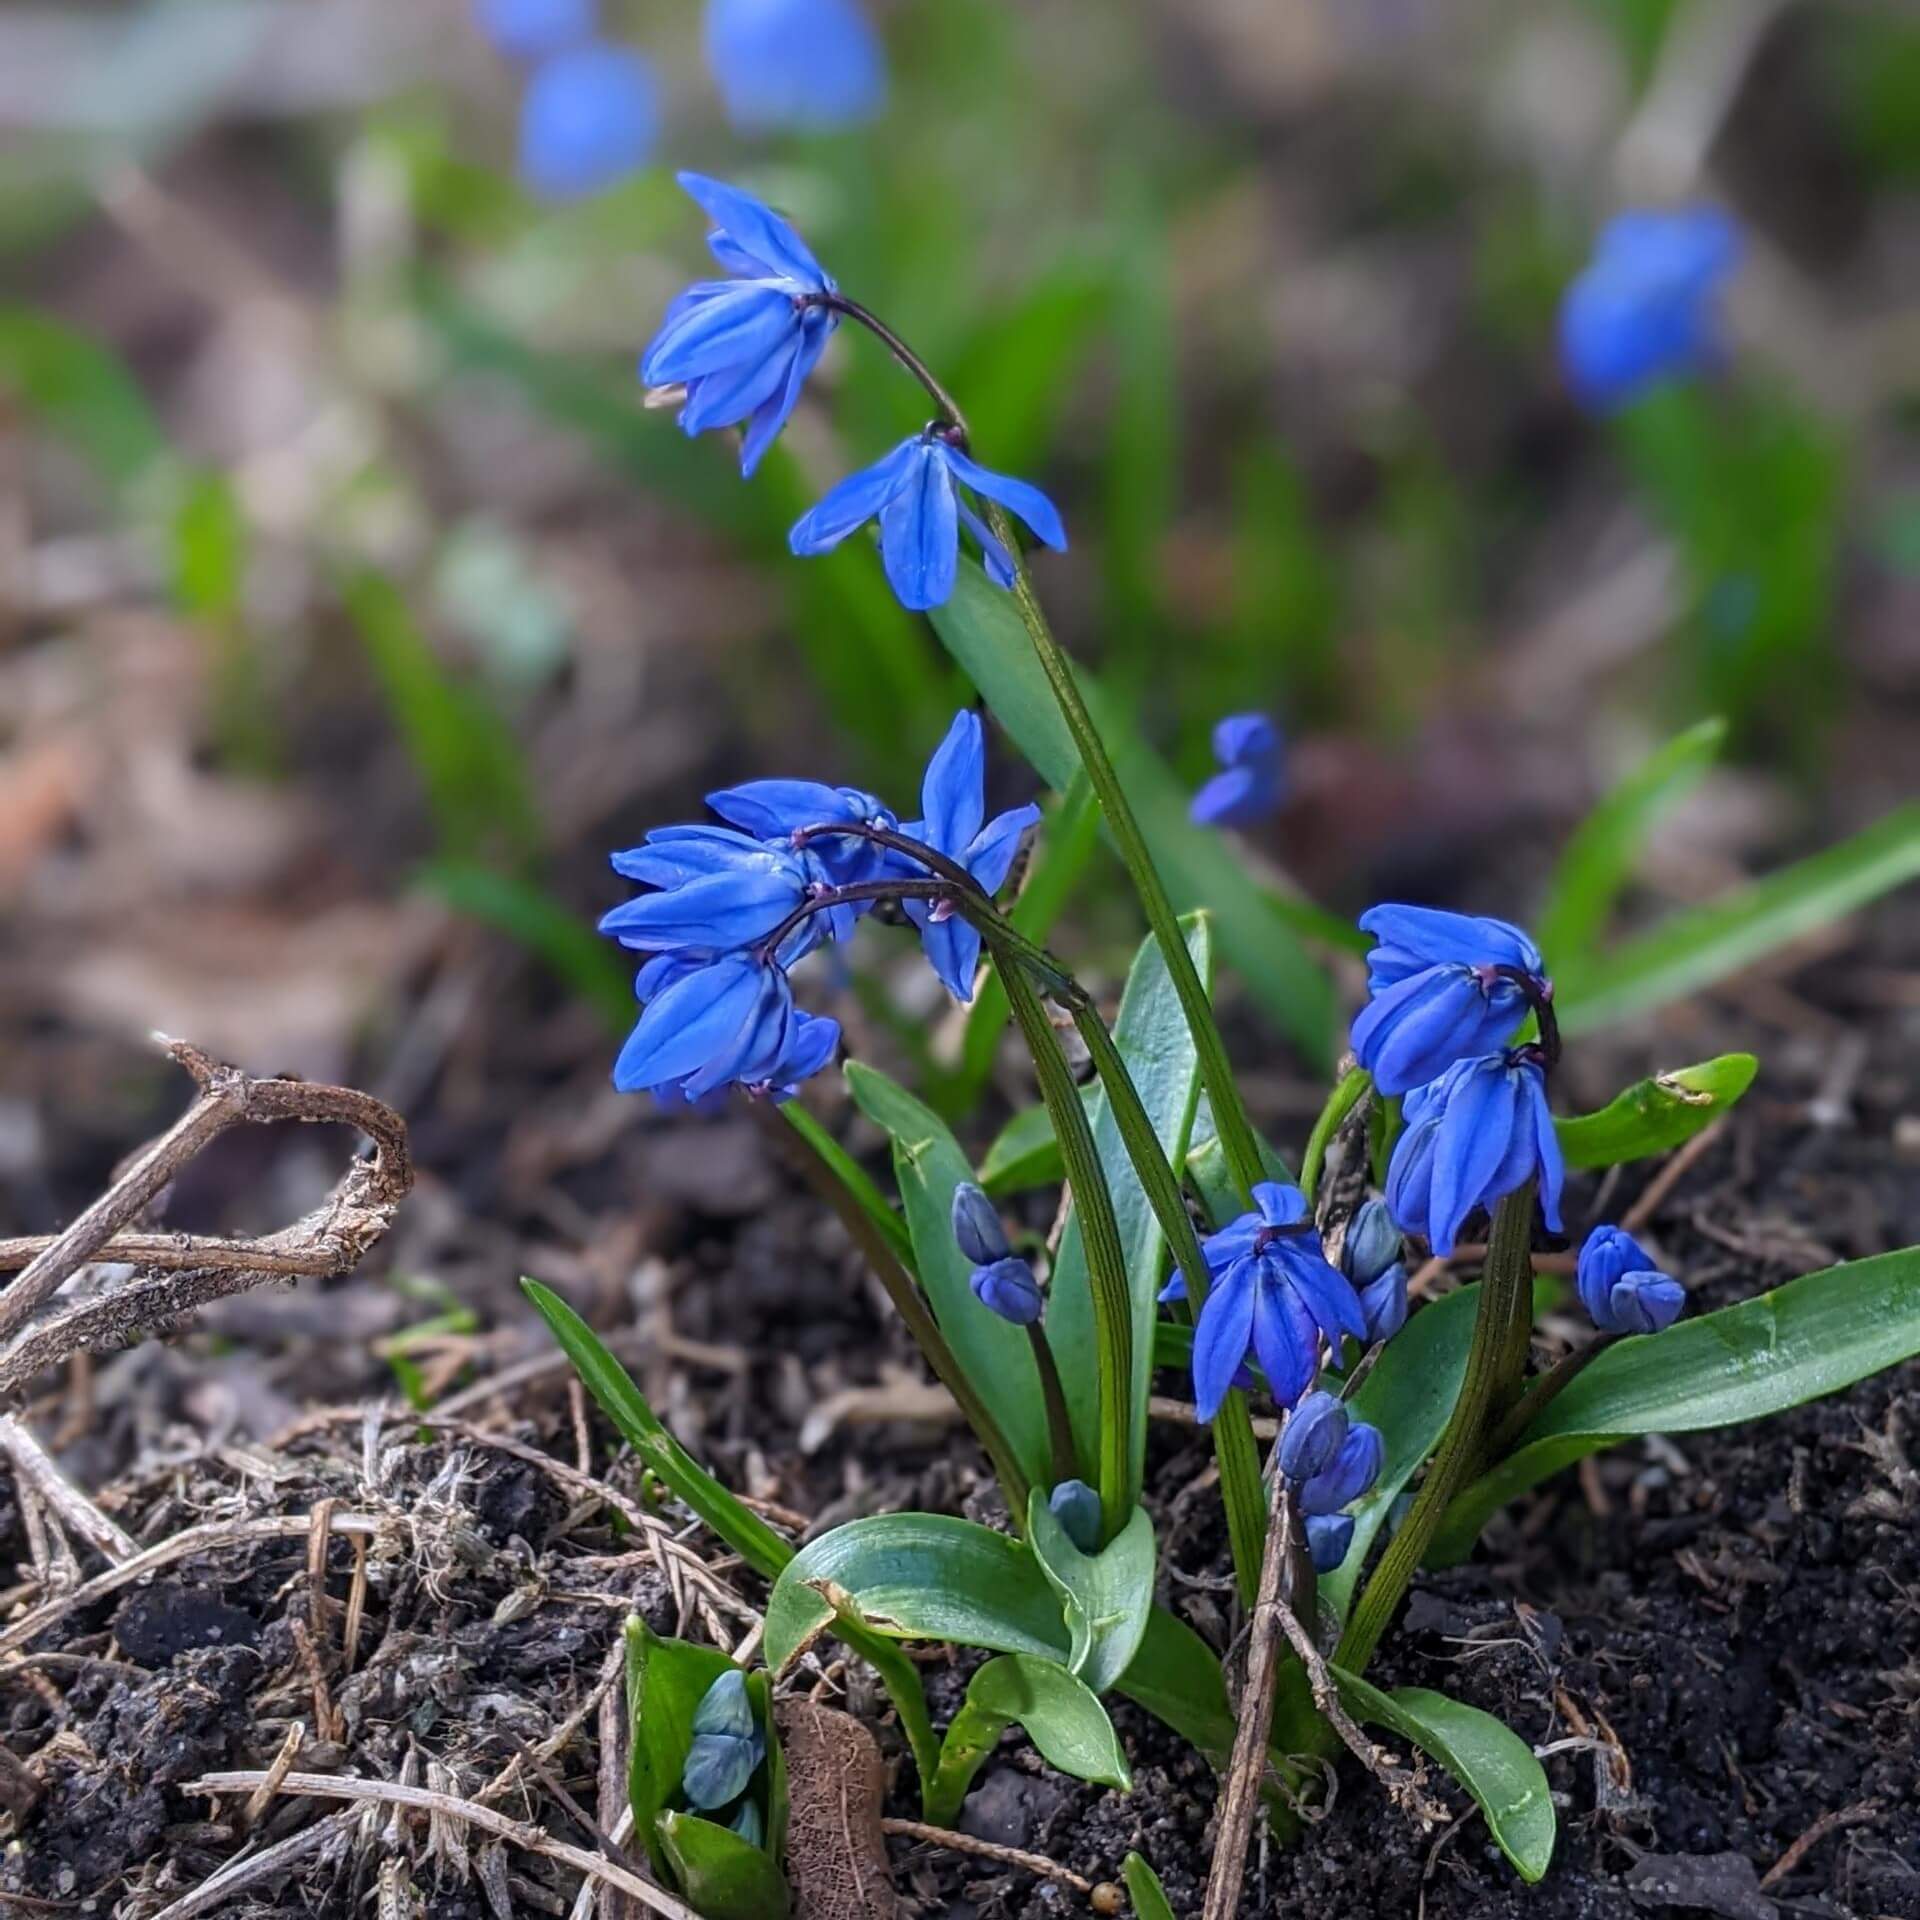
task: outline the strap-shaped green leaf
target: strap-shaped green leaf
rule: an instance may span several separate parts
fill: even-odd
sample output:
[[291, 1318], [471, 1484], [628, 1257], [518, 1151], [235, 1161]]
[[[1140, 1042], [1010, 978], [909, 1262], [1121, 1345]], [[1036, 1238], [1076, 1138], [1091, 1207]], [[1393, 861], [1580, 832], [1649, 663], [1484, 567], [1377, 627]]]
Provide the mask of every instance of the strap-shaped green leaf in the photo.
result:
[[1557, 1826], [1548, 1779], [1527, 1743], [1493, 1716], [1427, 1689], [1403, 1688], [1386, 1693], [1361, 1678], [1336, 1668], [1335, 1678], [1345, 1704], [1361, 1720], [1392, 1729], [1422, 1749], [1451, 1774], [1479, 1805], [1496, 1842], [1525, 1881], [1539, 1882], [1551, 1861]]
[[1567, 1165], [1584, 1168], [1606, 1167], [1665, 1152], [1687, 1141], [1738, 1102], [1751, 1085], [1759, 1067], [1755, 1055], [1736, 1053], [1656, 1075], [1628, 1087], [1605, 1107], [1593, 1113], [1555, 1120], [1556, 1133]]
[[1512, 1455], [1459, 1496], [1436, 1538], [1430, 1560], [1441, 1565], [1463, 1557], [1492, 1513], [1548, 1475], [1628, 1436], [1706, 1430], [1766, 1417], [1829, 1394], [1920, 1353], [1920, 1247], [1912, 1247], [1809, 1274], [1769, 1293], [1678, 1323], [1658, 1335], [1626, 1338], [1608, 1349], [1543, 1410]]
[[1174, 1920], [1173, 1911], [1158, 1875], [1141, 1854], [1134, 1852], [1127, 1855], [1122, 1865], [1123, 1880], [1137, 1920]]
[[1156, 1565], [1154, 1529], [1145, 1508], [1136, 1508], [1126, 1527], [1097, 1555], [1082, 1554], [1050, 1509], [1045, 1495], [1036, 1489], [1029, 1505], [1028, 1539], [1043, 1574], [1059, 1596], [1070, 1637], [1068, 1668], [1099, 1696], [1117, 1683], [1134, 1659], [1146, 1630], [1152, 1604]]

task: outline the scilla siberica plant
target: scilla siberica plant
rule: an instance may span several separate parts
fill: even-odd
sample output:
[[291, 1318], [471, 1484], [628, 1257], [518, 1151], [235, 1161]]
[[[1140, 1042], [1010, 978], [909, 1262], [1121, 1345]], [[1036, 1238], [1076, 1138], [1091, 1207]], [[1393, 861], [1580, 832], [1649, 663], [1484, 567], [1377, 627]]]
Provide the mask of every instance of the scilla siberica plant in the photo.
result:
[[[1868, 1260], [1689, 1321], [1680, 1284], [1622, 1227], [1591, 1225], [1573, 1262], [1552, 1259], [1577, 1213], [1568, 1175], [1674, 1147], [1745, 1090], [1753, 1064], [1743, 1055], [1641, 1084], [1595, 1115], [1554, 1115], [1561, 1042], [1553, 982], [1540, 945], [1509, 922], [1393, 903], [1366, 913], [1368, 995], [1295, 1180], [1251, 1124], [1209, 1001], [1210, 923], [1179, 918], [1071, 665], [1040, 607], [1014, 519], [1058, 550], [1066, 531], [1044, 495], [976, 460], [960, 406], [887, 324], [841, 293], [792, 226], [740, 189], [685, 175], [727, 279], [698, 282], [672, 304], [641, 363], [648, 384], [674, 389], [687, 432], [740, 428], [745, 471], [766, 455], [841, 322], [875, 338], [932, 398], [935, 421], [830, 493], [794, 528], [793, 549], [813, 553], [876, 521], [880, 564], [904, 604], [1015, 624], [1028, 678], [1065, 732], [1151, 927], [1111, 1029], [1090, 992], [1010, 918], [999, 898], [1041, 816], [1030, 804], [989, 813], [984, 722], [963, 710], [927, 764], [916, 815], [810, 768], [710, 794], [713, 822], [655, 828], [613, 865], [643, 891], [607, 912], [602, 930], [638, 954], [639, 1019], [615, 1066], [616, 1085], [679, 1104], [740, 1092], [767, 1104], [982, 1443], [1006, 1503], [1005, 1530], [937, 1514], [856, 1519], [796, 1549], [683, 1454], [603, 1347], [554, 1294], [528, 1283], [554, 1331], [649, 1469], [771, 1583], [762, 1651], [774, 1679], [826, 1631], [874, 1666], [892, 1695], [932, 1821], [949, 1822], [1000, 1730], [1016, 1719], [1053, 1764], [1123, 1788], [1130, 1776], [1101, 1696], [1122, 1691], [1244, 1778], [1275, 1770], [1274, 1831], [1290, 1839], [1348, 1715], [1386, 1726], [1460, 1778], [1523, 1876], [1544, 1873], [1554, 1839], [1553, 1796], [1529, 1747], [1486, 1715], [1428, 1692], [1378, 1690], [1364, 1672], [1421, 1565], [1464, 1552], [1502, 1502], [1618, 1435], [1772, 1412], [1885, 1363], [1857, 1327], [1866, 1299], [1884, 1323], [1895, 1282]], [[803, 963], [873, 921], [905, 922], [947, 994], [965, 1003], [990, 966], [1029, 1057], [1042, 1108], [1016, 1116], [980, 1173], [934, 1111], [863, 1062], [844, 1069], [856, 1103], [894, 1141], [898, 1209], [793, 1094], [839, 1051], [839, 1024], [795, 997]], [[1143, 1495], [1149, 1390], [1155, 1366], [1190, 1368], [1195, 1417], [1210, 1426], [1239, 1605], [1297, 1627], [1234, 1702], [1219, 1645], [1155, 1602], [1159, 1556]], [[665, 1833], [699, 1807], [732, 1808], [760, 1762], [757, 1728], [723, 1673], [688, 1746], [673, 1748], [643, 1811]], [[1195, 811], [1204, 828], [1257, 818], [1277, 790], [1279, 735], [1256, 715], [1221, 728], [1222, 772]], [[943, 1738], [899, 1639], [955, 1640], [992, 1651]], [[1566, 1263], [1596, 1335], [1536, 1369], [1534, 1310], [1559, 1298]], [[1063, 1174], [1072, 1204], [1055, 1237], [1010, 1233], [999, 1200]], [[1479, 1280], [1418, 1304], [1408, 1275], [1477, 1260]], [[1079, 1035], [1095, 1085], [1083, 1089], [1063, 1049], [1062, 1023]], [[1278, 1422], [1264, 1475], [1249, 1407]]]

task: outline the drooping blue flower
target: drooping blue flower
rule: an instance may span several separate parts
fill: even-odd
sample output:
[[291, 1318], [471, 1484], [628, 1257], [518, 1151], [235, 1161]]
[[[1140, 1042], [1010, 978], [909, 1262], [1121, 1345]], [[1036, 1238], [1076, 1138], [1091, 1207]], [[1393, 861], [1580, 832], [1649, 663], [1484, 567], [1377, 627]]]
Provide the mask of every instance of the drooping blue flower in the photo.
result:
[[1359, 925], [1377, 940], [1369, 955], [1369, 1002], [1354, 1019], [1351, 1038], [1355, 1054], [1382, 1094], [1399, 1095], [1432, 1080], [1457, 1060], [1488, 1053], [1509, 1039], [1533, 1002], [1552, 998], [1539, 950], [1522, 930], [1502, 921], [1409, 906], [1382, 905], [1362, 916]]
[[1405, 1324], [1409, 1311], [1408, 1275], [1404, 1264], [1396, 1262], [1377, 1277], [1357, 1290], [1366, 1324], [1366, 1339], [1369, 1345], [1391, 1339]]
[[1017, 573], [1012, 557], [958, 490], [963, 486], [1008, 508], [1050, 549], [1066, 550], [1065, 528], [1055, 507], [1036, 487], [982, 467], [955, 443], [951, 430], [937, 424], [904, 441], [874, 465], [844, 479], [795, 524], [789, 536], [793, 553], [807, 557], [832, 550], [870, 519], [878, 518], [883, 566], [895, 594], [909, 610], [923, 611], [943, 605], [951, 595], [957, 574], [960, 529], [964, 527], [980, 547], [988, 576], [1001, 588], [1011, 588]]
[[594, 193], [641, 169], [650, 158], [660, 130], [659, 92], [651, 67], [632, 50], [595, 41], [570, 46], [542, 60], [530, 76], [522, 101], [519, 138], [520, 172], [531, 191], [550, 199], [576, 198]]
[[1348, 1435], [1349, 1415], [1343, 1402], [1332, 1393], [1317, 1389], [1304, 1396], [1288, 1415], [1279, 1440], [1276, 1458], [1280, 1472], [1293, 1481], [1308, 1481], [1332, 1465]]
[[1451, 1255], [1467, 1217], [1532, 1179], [1539, 1180], [1540, 1201], [1548, 1224], [1559, 1232], [1563, 1161], [1547, 1099], [1545, 1076], [1533, 1049], [1523, 1048], [1458, 1062], [1407, 1098], [1403, 1111], [1405, 1128], [1395, 1145], [1387, 1181], [1387, 1202], [1402, 1231], [1424, 1235], [1437, 1255]]
[[705, 18], [706, 56], [730, 120], [738, 130], [749, 133], [844, 127], [873, 118], [885, 103], [886, 71], [884, 51], [875, 29], [855, 0], [708, 0]]
[[951, 1205], [951, 1223], [956, 1241], [965, 1257], [977, 1266], [989, 1265], [1010, 1255], [1011, 1249], [997, 1210], [983, 1189], [973, 1182], [961, 1182], [955, 1188]]
[[1347, 1514], [1307, 1515], [1305, 1522], [1306, 1540], [1310, 1559], [1316, 1573], [1323, 1575], [1331, 1574], [1343, 1564], [1351, 1547], [1355, 1529], [1354, 1519]]
[[1617, 1226], [1603, 1225], [1592, 1230], [1581, 1248], [1576, 1268], [1576, 1285], [1580, 1298], [1598, 1328], [1612, 1334], [1651, 1334], [1663, 1331], [1677, 1319], [1685, 1306], [1684, 1287], [1663, 1271], [1639, 1243]]
[[1049, 1507], [1075, 1545], [1085, 1554], [1097, 1553], [1100, 1544], [1101, 1516], [1099, 1497], [1092, 1487], [1079, 1479], [1070, 1479], [1056, 1484], [1049, 1496]]
[[[829, 882], [807, 857], [724, 827], [686, 826], [653, 830], [642, 846], [613, 854], [610, 861], [619, 874], [657, 889], [616, 906], [601, 918], [599, 930], [633, 949], [655, 952], [727, 953], [765, 939]], [[818, 941], [818, 922], [831, 918], [831, 908], [794, 929], [807, 945]], [[783, 945], [782, 959], [789, 964], [798, 955]]]
[[[901, 831], [964, 867], [989, 895], [1004, 885], [1024, 833], [1039, 820], [1039, 809], [1029, 803], [985, 820], [985, 737], [980, 717], [969, 709], [959, 712], [926, 768], [922, 789], [923, 819], [906, 825]], [[904, 899], [901, 907], [920, 931], [925, 952], [936, 973], [958, 1001], [971, 1000], [981, 943], [979, 931], [944, 902]], [[889, 870], [921, 879], [928, 876], [899, 854]]]
[[[1301, 1398], [1319, 1367], [1322, 1336], [1337, 1349], [1342, 1334], [1364, 1335], [1364, 1322], [1350, 1283], [1325, 1260], [1319, 1235], [1310, 1227], [1306, 1202], [1298, 1188], [1267, 1182], [1252, 1189], [1257, 1208], [1201, 1242], [1212, 1285], [1195, 1327], [1192, 1359], [1197, 1413], [1211, 1421], [1249, 1356], [1257, 1359], [1276, 1401], [1290, 1408]], [[1160, 1296], [1163, 1300], [1185, 1298], [1185, 1276], [1177, 1271]]]
[[896, 815], [875, 796], [861, 790], [802, 780], [764, 779], [708, 794], [707, 805], [723, 819], [759, 840], [805, 847], [834, 885], [850, 885], [874, 879], [889, 868], [887, 850], [852, 834], [811, 833], [806, 830], [853, 824], [893, 830], [899, 825]]
[[1190, 807], [1191, 817], [1199, 824], [1244, 827], [1257, 824], [1275, 810], [1280, 800], [1283, 752], [1280, 731], [1265, 714], [1247, 713], [1226, 717], [1215, 726], [1212, 737], [1213, 750], [1222, 770], [1209, 778], [1196, 793]]
[[1384, 1465], [1384, 1439], [1379, 1429], [1367, 1422], [1352, 1422], [1334, 1456], [1320, 1472], [1305, 1479], [1300, 1491], [1301, 1511], [1310, 1516], [1331, 1514], [1348, 1506], [1372, 1488]]
[[641, 378], [651, 388], [685, 387], [679, 422], [688, 435], [744, 422], [741, 473], [749, 476], [790, 416], [838, 321], [826, 300], [837, 288], [792, 226], [748, 193], [698, 174], [682, 172], [678, 182], [715, 222], [708, 246], [734, 279], [698, 282], [676, 298], [641, 359]]
[[1742, 254], [1741, 236], [1733, 219], [1717, 207], [1632, 210], [1618, 215], [1603, 229], [1590, 262], [1567, 289], [1559, 316], [1562, 359], [1574, 391], [1591, 406], [1606, 410], [1623, 404], [1659, 380], [1707, 371], [1720, 359], [1720, 292]]
[[510, 58], [531, 60], [542, 58], [591, 39], [597, 27], [598, 0], [474, 0], [473, 15], [480, 30], [497, 50]]
[[692, 1806], [705, 1812], [723, 1807], [743, 1794], [766, 1752], [765, 1734], [758, 1725], [746, 1685], [746, 1674], [732, 1667], [713, 1682], [696, 1709], [692, 1721], [693, 1738], [683, 1766], [682, 1791]]
[[970, 1286], [977, 1300], [1000, 1317], [1014, 1324], [1025, 1326], [1040, 1321], [1044, 1308], [1044, 1296], [1030, 1264], [1022, 1258], [1009, 1256], [974, 1268], [970, 1276]]

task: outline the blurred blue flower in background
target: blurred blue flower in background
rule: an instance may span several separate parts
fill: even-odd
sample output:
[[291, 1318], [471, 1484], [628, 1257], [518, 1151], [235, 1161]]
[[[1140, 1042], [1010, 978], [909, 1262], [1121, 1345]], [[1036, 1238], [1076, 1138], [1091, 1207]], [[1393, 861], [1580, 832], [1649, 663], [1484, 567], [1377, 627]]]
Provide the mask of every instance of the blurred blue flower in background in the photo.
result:
[[1023, 520], [1044, 545], [1063, 552], [1068, 542], [1058, 510], [1036, 487], [982, 467], [954, 444], [948, 430], [934, 426], [904, 441], [877, 463], [844, 479], [793, 526], [789, 547], [798, 556], [815, 556], [836, 547], [868, 520], [878, 516], [883, 567], [896, 595], [909, 610], [923, 611], [942, 606], [951, 595], [957, 574], [960, 529], [964, 526], [980, 546], [987, 574], [1001, 588], [1011, 588], [1017, 572], [1011, 555], [959, 493], [960, 485], [999, 503]]
[[551, 199], [579, 198], [611, 185], [647, 164], [658, 138], [660, 116], [658, 88], [652, 70], [638, 54], [621, 47], [591, 42], [572, 46], [545, 59], [532, 71], [522, 103], [520, 126], [520, 171], [532, 192]]
[[683, 171], [678, 182], [715, 223], [708, 246], [734, 279], [698, 282], [676, 297], [641, 359], [641, 378], [651, 388], [685, 387], [686, 397], [678, 421], [689, 435], [746, 421], [741, 472], [748, 476], [793, 412], [803, 385], [839, 321], [823, 300], [837, 289], [793, 227], [752, 195], [705, 176]]
[[474, 0], [473, 17], [481, 32], [499, 52], [511, 58], [535, 60], [589, 40], [597, 30], [598, 0]]
[[1685, 1291], [1677, 1281], [1658, 1269], [1657, 1263], [1631, 1236], [1617, 1226], [1605, 1225], [1592, 1229], [1581, 1249], [1576, 1268], [1576, 1285], [1580, 1298], [1598, 1328], [1610, 1334], [1649, 1334], [1663, 1331], [1678, 1318], [1685, 1304]]
[[1266, 714], [1248, 713], [1226, 717], [1215, 726], [1212, 737], [1213, 750], [1222, 770], [1206, 780], [1191, 802], [1190, 815], [1198, 824], [1240, 827], [1255, 825], [1276, 810], [1281, 796], [1283, 745], [1279, 730]]
[[1720, 359], [1719, 290], [1738, 263], [1743, 245], [1734, 219], [1716, 207], [1634, 210], [1617, 215], [1602, 231], [1590, 263], [1566, 290], [1559, 318], [1562, 359], [1574, 391], [1589, 404], [1603, 410], [1623, 405], [1658, 380], [1704, 372]]
[[886, 57], [877, 32], [856, 0], [708, 0], [705, 18], [705, 43], [708, 62], [730, 120], [737, 129], [747, 133], [836, 128], [871, 119], [883, 108], [886, 89]]

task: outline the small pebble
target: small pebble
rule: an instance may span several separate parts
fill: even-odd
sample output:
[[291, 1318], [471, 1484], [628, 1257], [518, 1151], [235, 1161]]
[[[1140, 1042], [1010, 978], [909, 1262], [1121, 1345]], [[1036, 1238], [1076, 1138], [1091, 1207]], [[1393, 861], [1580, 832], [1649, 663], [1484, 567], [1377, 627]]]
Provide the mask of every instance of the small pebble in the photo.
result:
[[1094, 1912], [1104, 1916], [1121, 1915], [1125, 1910], [1125, 1902], [1122, 1889], [1114, 1883], [1099, 1883], [1094, 1887], [1090, 1896], [1090, 1902]]

